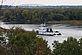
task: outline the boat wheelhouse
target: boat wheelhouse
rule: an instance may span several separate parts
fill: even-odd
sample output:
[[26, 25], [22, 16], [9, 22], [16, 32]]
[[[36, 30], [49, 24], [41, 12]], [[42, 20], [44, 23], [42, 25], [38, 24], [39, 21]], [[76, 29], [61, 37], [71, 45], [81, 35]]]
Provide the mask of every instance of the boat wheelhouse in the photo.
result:
[[42, 35], [53, 36], [57, 34], [57, 35], [61, 35], [62, 34], [57, 31], [53, 31], [53, 29], [49, 27], [48, 28], [46, 24], [40, 24], [38, 29], [36, 31], [38, 35]]

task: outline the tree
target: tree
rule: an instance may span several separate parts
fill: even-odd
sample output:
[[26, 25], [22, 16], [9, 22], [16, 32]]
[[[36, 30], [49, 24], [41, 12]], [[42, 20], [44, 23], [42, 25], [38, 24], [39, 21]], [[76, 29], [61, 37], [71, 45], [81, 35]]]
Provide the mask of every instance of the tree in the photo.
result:
[[[18, 28], [14, 29], [11, 29], [7, 31], [7, 34], [9, 38], [9, 42], [8, 46], [10, 49], [11, 55], [37, 55], [38, 53], [37, 54], [38, 50], [40, 55], [41, 54], [42, 55], [49, 55], [51, 52], [48, 46], [47, 47], [47, 42], [41, 38], [39, 38], [37, 37], [35, 32], [34, 31], [32, 32], [28, 32], [22, 29]], [[41, 48], [38, 48], [39, 47]]]
[[41, 38], [38, 38], [36, 44], [36, 54], [34, 55], [51, 55], [51, 51], [48, 46], [47, 42]]
[[53, 55], [81, 55], [81, 52], [79, 44], [77, 40], [78, 39], [72, 38], [74, 37], [69, 37], [66, 42], [66, 40], [65, 39], [63, 43], [59, 43], [58, 41], [55, 41], [53, 45], [54, 49], [53, 51]]

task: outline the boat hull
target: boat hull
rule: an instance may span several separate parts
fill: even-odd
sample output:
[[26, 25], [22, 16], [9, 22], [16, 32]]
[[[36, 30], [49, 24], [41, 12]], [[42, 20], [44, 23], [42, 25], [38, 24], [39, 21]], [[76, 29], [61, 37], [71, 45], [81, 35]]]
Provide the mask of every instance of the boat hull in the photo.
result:
[[54, 36], [54, 34], [37, 34], [39, 35], [50, 36]]

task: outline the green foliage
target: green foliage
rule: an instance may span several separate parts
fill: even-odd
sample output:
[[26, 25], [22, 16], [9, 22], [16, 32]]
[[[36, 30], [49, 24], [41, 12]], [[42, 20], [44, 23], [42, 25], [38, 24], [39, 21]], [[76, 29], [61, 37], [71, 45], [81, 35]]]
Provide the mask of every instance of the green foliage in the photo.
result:
[[[7, 34], [9, 38], [9, 42], [8, 47], [10, 47], [10, 49], [11, 55], [37, 55], [37, 53], [38, 51], [42, 51], [38, 53], [38, 54], [42, 55], [46, 55], [50, 54], [50, 50], [47, 45], [47, 42], [41, 38], [39, 38], [37, 37], [35, 32], [34, 31], [32, 32], [28, 32], [24, 30], [19, 28], [14, 28], [16, 29], [10, 29], [8, 32], [7, 30]], [[41, 49], [38, 48], [39, 46], [40, 48]]]
[[46, 41], [44, 39], [44, 42], [42, 38], [38, 38], [36, 44], [36, 54], [34, 55], [51, 55], [51, 51], [48, 46]]
[[41, 23], [46, 22], [44, 23], [51, 21], [56, 21], [69, 20], [82, 20], [82, 8], [60, 8], [62, 9], [58, 8], [53, 8], [45, 9], [47, 8], [41, 9], [37, 8], [39, 9], [24, 9], [20, 8], [22, 9], [17, 8], [15, 9], [4, 9], [0, 10], [2, 11], [0, 14], [0, 20], [5, 21], [3, 22], [16, 23], [22, 23], [20, 24], [25, 23]]
[[76, 41], [78, 40], [72, 37], [69, 37], [66, 41], [65, 39], [63, 43], [58, 43], [60, 42], [56, 41], [53, 43], [54, 50], [53, 51], [53, 55], [82, 55], [82, 47], [81, 49], [82, 45], [80, 45], [81, 41], [82, 41], [80, 38], [80, 44], [79, 42], [79, 41]]

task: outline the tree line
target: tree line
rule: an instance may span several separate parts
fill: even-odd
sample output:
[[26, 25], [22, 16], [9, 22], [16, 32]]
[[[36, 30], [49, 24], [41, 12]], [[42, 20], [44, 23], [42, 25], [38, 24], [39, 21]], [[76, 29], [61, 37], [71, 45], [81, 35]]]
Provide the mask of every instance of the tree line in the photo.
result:
[[5, 22], [12, 23], [22, 23], [26, 24], [27, 23], [41, 23], [45, 22], [46, 23], [50, 21], [59, 21], [72, 20], [82, 20], [82, 8], [40, 8], [34, 9], [26, 8], [28, 9], [20, 8], [17, 8], [13, 9], [1, 9], [0, 12], [0, 20]]

